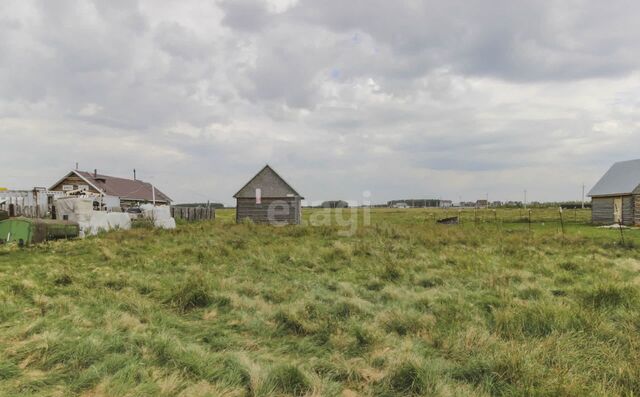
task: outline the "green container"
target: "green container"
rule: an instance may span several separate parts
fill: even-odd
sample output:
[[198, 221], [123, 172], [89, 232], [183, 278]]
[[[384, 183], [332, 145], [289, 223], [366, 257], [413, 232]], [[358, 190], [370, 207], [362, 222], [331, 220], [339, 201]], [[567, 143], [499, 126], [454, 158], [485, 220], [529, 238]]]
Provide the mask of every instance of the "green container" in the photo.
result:
[[79, 225], [73, 222], [54, 220], [49, 220], [22, 218], [13, 218], [0, 222], [0, 243], [5, 243], [16, 242], [20, 245], [30, 245], [52, 240], [61, 239], [74, 238], [79, 236]]

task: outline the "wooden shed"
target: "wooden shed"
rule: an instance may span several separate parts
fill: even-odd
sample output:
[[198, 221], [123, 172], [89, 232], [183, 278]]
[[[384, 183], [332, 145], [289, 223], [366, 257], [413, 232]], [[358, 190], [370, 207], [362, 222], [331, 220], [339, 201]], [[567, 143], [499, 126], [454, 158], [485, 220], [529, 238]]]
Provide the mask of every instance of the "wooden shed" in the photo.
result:
[[270, 167], [268, 164], [234, 195], [237, 201], [236, 210], [236, 220], [239, 224], [248, 218], [255, 223], [276, 225], [301, 224], [301, 202], [304, 198]]
[[621, 224], [630, 226], [635, 225], [640, 225], [640, 159], [615, 163], [596, 184], [591, 190], [588, 195], [592, 198], [592, 222], [596, 224]]

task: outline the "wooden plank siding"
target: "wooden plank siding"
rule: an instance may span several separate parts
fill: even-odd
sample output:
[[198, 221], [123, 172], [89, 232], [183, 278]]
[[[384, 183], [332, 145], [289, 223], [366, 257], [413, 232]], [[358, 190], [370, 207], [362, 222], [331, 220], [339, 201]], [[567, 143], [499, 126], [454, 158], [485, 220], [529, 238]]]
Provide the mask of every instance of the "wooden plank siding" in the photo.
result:
[[[592, 197], [592, 223], [602, 225], [609, 225], [614, 223], [614, 197]], [[640, 223], [640, 211], [635, 209], [640, 207], [638, 196], [625, 195], [627, 196], [622, 196], [622, 224], [630, 226]]]
[[634, 226], [634, 203], [633, 196], [629, 195], [630, 196], [623, 196], [622, 205], [622, 224], [628, 226]]
[[640, 226], [640, 195], [634, 195], [633, 198], [634, 207], [633, 210], [634, 225], [636, 226]]
[[614, 199], [611, 197], [593, 197], [592, 200], [592, 222], [595, 224], [612, 224], [614, 221]]
[[260, 204], [256, 204], [256, 198], [237, 198], [236, 217], [237, 222], [242, 222], [246, 219], [249, 219], [255, 223], [264, 224], [289, 224], [291, 225], [300, 224], [300, 208], [301, 202], [300, 198], [294, 197], [287, 197], [283, 198], [263, 198]]

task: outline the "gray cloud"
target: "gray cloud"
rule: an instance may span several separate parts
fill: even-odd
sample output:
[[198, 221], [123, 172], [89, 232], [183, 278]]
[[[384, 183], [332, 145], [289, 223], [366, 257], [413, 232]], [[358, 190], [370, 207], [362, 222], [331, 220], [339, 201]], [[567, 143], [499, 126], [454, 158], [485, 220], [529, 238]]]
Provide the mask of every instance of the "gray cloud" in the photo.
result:
[[640, 8], [635, 2], [485, 1], [309, 1], [256, 0], [226, 1], [80, 1], [10, 0], [0, 3], [0, 141], [2, 146], [0, 186], [25, 187], [48, 184], [77, 161], [84, 167], [127, 176], [133, 167], [180, 201], [209, 199], [230, 202], [233, 192], [264, 163], [271, 163], [310, 199], [357, 198], [367, 189], [380, 201], [408, 195], [474, 199], [490, 190], [495, 198], [518, 199], [525, 183], [534, 199], [571, 199], [581, 183], [593, 183], [611, 161], [637, 156], [633, 148], [640, 144], [640, 57], [640, 29], [634, 20]]

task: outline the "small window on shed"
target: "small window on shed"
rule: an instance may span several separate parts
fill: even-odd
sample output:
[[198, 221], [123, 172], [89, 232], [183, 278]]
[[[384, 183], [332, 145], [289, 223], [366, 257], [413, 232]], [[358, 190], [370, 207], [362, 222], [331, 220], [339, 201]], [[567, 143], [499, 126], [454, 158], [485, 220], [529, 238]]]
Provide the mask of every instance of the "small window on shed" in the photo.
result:
[[89, 190], [89, 186], [87, 185], [78, 185], [78, 190], [83, 191], [87, 191]]
[[72, 185], [63, 185], [62, 188], [63, 191], [70, 191], [74, 190], [74, 186]]
[[255, 193], [256, 200], [256, 204], [261, 204], [261, 188], [256, 188]]

